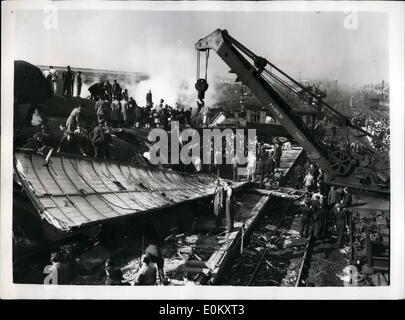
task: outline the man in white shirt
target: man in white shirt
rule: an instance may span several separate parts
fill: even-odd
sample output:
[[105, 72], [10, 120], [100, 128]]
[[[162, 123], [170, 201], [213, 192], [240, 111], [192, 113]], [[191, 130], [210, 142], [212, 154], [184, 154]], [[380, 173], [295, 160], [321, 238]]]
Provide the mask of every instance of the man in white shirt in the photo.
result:
[[312, 189], [314, 181], [314, 177], [309, 173], [304, 177], [304, 181], [303, 181], [306, 191], [308, 192], [312, 191]]
[[51, 84], [52, 82], [51, 88], [53, 92], [53, 93], [57, 93], [57, 86], [58, 74], [56, 70], [53, 66], [50, 66], [49, 72], [51, 76]]
[[256, 166], [256, 156], [254, 152], [253, 151], [249, 151], [248, 155], [247, 172], [247, 178], [248, 182], [250, 179], [253, 183], [254, 177]]

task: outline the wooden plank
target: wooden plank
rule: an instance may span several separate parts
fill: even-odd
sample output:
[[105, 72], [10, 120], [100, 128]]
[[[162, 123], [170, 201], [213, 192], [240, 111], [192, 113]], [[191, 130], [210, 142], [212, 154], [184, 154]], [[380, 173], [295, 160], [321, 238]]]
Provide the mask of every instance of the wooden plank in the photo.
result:
[[[216, 250], [207, 262], [207, 266], [212, 269], [212, 283], [216, 282], [225, 265], [226, 260], [229, 258], [233, 251], [232, 251], [235, 246], [241, 237], [242, 233], [242, 229], [240, 229], [231, 233], [227, 236], [229, 240], [223, 244], [219, 250]], [[253, 225], [258, 218], [260, 213], [263, 209], [269, 199], [269, 196], [263, 196], [260, 200], [255, 206], [252, 210], [250, 214], [248, 219], [244, 222], [245, 228], [245, 234], [250, 232]]]

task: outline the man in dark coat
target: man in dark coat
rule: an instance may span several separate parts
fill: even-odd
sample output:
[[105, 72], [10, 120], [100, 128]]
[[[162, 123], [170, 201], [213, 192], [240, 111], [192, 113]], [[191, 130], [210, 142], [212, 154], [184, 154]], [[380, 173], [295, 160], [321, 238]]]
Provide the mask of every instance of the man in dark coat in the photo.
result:
[[261, 173], [260, 188], [263, 188], [263, 185], [266, 178], [266, 180], [272, 175], [273, 167], [273, 161], [271, 158], [270, 160], [267, 152], [264, 152], [262, 156], [260, 170]]
[[331, 186], [331, 190], [329, 191], [327, 199], [327, 203], [330, 208], [333, 208], [337, 202], [338, 203], [340, 201], [340, 197], [337, 191], [334, 186]]
[[335, 218], [335, 222], [336, 228], [338, 235], [338, 241], [337, 239], [338, 248], [342, 248], [343, 246], [344, 234], [345, 236], [347, 225], [347, 212], [343, 207], [341, 203], [337, 203], [333, 209], [332, 212]]
[[106, 93], [109, 100], [111, 101], [112, 99], [112, 86], [108, 79], [104, 85], [104, 89]]
[[307, 237], [310, 233], [311, 226], [311, 222], [313, 211], [311, 207], [310, 206], [310, 202], [308, 201], [306, 201], [304, 207], [301, 208], [302, 217], [302, 221], [300, 235], [303, 237]]
[[81, 71], [79, 71], [77, 76], [76, 77], [76, 85], [77, 93], [77, 97], [80, 97], [81, 92], [82, 82]]
[[320, 227], [320, 238], [327, 238], [328, 236], [329, 231], [328, 228], [329, 212], [326, 207], [326, 202], [323, 202], [320, 209], [319, 208], [318, 212]]
[[146, 95], [146, 106], [152, 107], [153, 105], [152, 97], [152, 93], [150, 89], [149, 91]]
[[104, 98], [105, 94], [105, 92], [103, 84], [100, 82], [98, 83], [96, 83], [89, 87], [88, 90], [91, 94], [91, 99], [97, 99], [97, 97], [101, 97], [100, 96]]
[[217, 179], [217, 184], [214, 193], [214, 198], [213, 202], [214, 208], [214, 214], [216, 217], [216, 225], [217, 227], [221, 225], [223, 215], [224, 207], [224, 189], [220, 181], [220, 179]]
[[275, 169], [278, 171], [280, 167], [280, 162], [282, 154], [282, 150], [281, 143], [278, 141], [277, 141], [274, 147], [274, 155]]
[[99, 119], [99, 125], [94, 128], [93, 132], [92, 143], [94, 147], [94, 157], [97, 158], [106, 159], [104, 158], [109, 158], [108, 147], [109, 142], [110, 144], [110, 138], [108, 134], [106, 132], [104, 127], [105, 121], [104, 119]]
[[295, 188], [300, 189], [301, 189], [303, 177], [303, 167], [299, 164], [298, 164], [293, 168], [294, 186]]
[[111, 122], [111, 102], [110, 102], [108, 97], [106, 96], [103, 102], [104, 118], [106, 122], [105, 124], [108, 126], [110, 126]]
[[312, 204], [311, 206], [312, 212], [313, 212], [311, 222], [311, 227], [312, 235], [315, 240], [320, 238], [321, 232], [321, 225], [320, 212], [320, 208], [314, 208]]
[[144, 126], [146, 122], [144, 109], [139, 107], [140, 106], [136, 106], [134, 109], [134, 122], [135, 122], [134, 126], [137, 128]]
[[62, 73], [63, 91], [63, 95], [69, 97], [73, 96], [72, 95], [72, 87], [74, 80], [74, 74], [69, 65], [67, 66], [67, 70]]
[[234, 227], [234, 213], [233, 202], [234, 198], [233, 194], [233, 190], [231, 186], [228, 182], [225, 182], [225, 186], [224, 190], [225, 194], [225, 208], [226, 228], [228, 233], [232, 232]]
[[136, 102], [133, 97], [130, 97], [129, 100], [129, 120], [129, 125], [131, 126], [135, 126], [136, 108], [138, 107]]
[[122, 90], [118, 82], [116, 81], [118, 80], [114, 80], [112, 87], [112, 95], [118, 99], [119, 100], [121, 100], [121, 96]]
[[313, 172], [312, 174], [314, 178], [315, 182], [319, 181], [318, 180], [319, 174], [320, 174], [319, 167], [315, 162], [313, 165]]
[[343, 207], [346, 208], [351, 206], [352, 204], [352, 196], [347, 187], [346, 186], [343, 190]]

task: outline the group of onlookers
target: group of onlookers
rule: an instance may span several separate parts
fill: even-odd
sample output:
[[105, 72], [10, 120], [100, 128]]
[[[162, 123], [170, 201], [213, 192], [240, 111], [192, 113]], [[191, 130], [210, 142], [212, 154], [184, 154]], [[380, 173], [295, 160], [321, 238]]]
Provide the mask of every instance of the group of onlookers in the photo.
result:
[[107, 81], [98, 83], [89, 88], [92, 94], [91, 98], [97, 100], [95, 108], [98, 119], [104, 119], [108, 125], [114, 128], [121, 127], [151, 128], [155, 127], [160, 128], [169, 129], [172, 121], [178, 121], [181, 126], [191, 125], [192, 108], [185, 109], [181, 104], [175, 107], [165, 104], [163, 98], [158, 105], [152, 101], [152, 93], [150, 89], [146, 96], [146, 105], [143, 107], [139, 106], [133, 97], [129, 97], [128, 89], [123, 89], [115, 79], [112, 85]]
[[369, 116], [359, 115], [352, 118], [352, 124], [362, 127], [374, 137], [370, 142], [375, 149], [382, 151], [389, 151], [390, 147], [390, 122], [388, 117], [380, 116]]
[[[62, 79], [62, 94], [67, 97], [72, 97], [74, 93], [74, 85], [76, 81], [76, 96], [80, 98], [82, 85], [83, 83], [82, 76], [82, 72], [78, 70], [77, 76], [73, 71], [69, 65], [68, 65], [65, 71], [62, 72], [61, 81]], [[56, 69], [52, 66], [50, 66], [49, 69], [43, 70], [43, 74], [49, 82], [50, 88], [53, 93], [58, 93], [59, 74]]]
[[295, 167], [296, 173], [300, 178], [304, 174], [303, 185], [306, 192], [305, 198], [302, 209], [302, 222], [301, 235], [307, 237], [311, 235], [315, 239], [327, 239], [330, 235], [330, 226], [332, 222], [337, 233], [337, 238], [338, 247], [342, 248], [344, 244], [344, 235], [350, 232], [351, 222], [351, 218], [349, 209], [352, 204], [352, 196], [347, 187], [337, 188], [332, 185], [328, 191], [325, 182], [324, 172], [314, 163], [308, 162], [302, 168], [298, 165]]
[[376, 138], [371, 141], [373, 147], [381, 151], [390, 151], [390, 125], [389, 118], [379, 117], [374, 118], [372, 117], [367, 117], [365, 124], [366, 130], [370, 133]]

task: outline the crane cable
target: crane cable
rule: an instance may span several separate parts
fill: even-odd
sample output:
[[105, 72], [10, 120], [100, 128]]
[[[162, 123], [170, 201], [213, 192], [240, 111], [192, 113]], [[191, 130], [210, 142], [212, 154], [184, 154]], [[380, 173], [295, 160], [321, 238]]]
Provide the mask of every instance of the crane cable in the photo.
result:
[[208, 49], [206, 52], [206, 56], [205, 71], [205, 79], [207, 82], [208, 68], [209, 52], [209, 51]]
[[196, 77], [196, 81], [198, 81], [200, 74], [200, 51], [196, 50], [197, 56], [197, 70]]
[[[200, 79], [201, 65], [200, 52], [202, 51], [196, 50], [197, 56], [197, 72], [196, 79], [197, 81]], [[204, 52], [206, 52], [205, 67], [205, 73], [204, 78], [207, 82], [208, 71], [208, 67], [209, 53], [209, 49]]]

